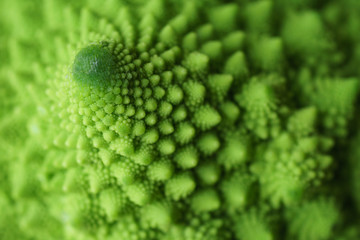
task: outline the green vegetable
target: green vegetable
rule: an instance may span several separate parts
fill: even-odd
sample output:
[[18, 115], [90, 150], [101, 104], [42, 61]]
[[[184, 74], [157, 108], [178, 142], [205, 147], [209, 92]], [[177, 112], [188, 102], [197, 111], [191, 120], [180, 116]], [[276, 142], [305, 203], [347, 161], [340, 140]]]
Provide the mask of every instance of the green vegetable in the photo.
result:
[[0, 175], [0, 239], [11, 240], [91, 239], [128, 240], [286, 240], [360, 240], [360, 129], [359, 123], [360, 34], [360, 4], [355, 0], [327, 1], [303, 0], [198, 0], [81, 0], [72, 2], [61, 0], [1, 0], [0, 5]]

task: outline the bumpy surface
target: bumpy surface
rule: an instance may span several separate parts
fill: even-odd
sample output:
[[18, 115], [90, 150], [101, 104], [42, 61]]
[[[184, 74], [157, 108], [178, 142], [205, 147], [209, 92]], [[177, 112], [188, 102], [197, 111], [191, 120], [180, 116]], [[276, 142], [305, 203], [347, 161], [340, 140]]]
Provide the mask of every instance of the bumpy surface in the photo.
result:
[[305, 0], [223, 0], [84, 0], [74, 1], [48, 0], [1, 0], [0, 5], [0, 219], [0, 239], [13, 240], [89, 239], [130, 240], [320, 240], [333, 239], [360, 240], [360, 120], [358, 104], [360, 68], [360, 3], [356, 0], [327, 1]]

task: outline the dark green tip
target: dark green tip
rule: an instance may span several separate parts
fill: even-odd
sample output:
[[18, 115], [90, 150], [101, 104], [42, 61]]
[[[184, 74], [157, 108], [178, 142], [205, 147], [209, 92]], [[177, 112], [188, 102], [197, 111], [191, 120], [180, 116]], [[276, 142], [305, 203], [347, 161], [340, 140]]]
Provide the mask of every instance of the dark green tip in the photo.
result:
[[115, 63], [114, 58], [110, 51], [105, 47], [101, 45], [91, 45], [79, 51], [75, 58], [72, 69], [73, 78], [77, 81], [83, 84], [99, 85], [103, 85], [110, 81], [111, 77], [115, 72]]

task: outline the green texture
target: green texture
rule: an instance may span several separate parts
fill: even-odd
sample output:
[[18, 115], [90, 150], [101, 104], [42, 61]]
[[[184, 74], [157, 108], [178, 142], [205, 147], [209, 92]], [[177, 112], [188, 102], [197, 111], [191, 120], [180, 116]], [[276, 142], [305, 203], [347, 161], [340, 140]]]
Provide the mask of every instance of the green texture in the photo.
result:
[[76, 1], [55, 0], [1, 0], [0, 5], [0, 207], [0, 239], [9, 240], [312, 240], [360, 240], [360, 102], [359, 98], [360, 64], [360, 2], [355, 0], [83, 0]]
[[73, 79], [83, 84], [104, 85], [110, 80], [112, 76], [116, 75], [116, 67], [113, 58], [112, 54], [104, 47], [99, 45], [92, 45], [80, 50], [76, 56], [72, 68], [72, 74]]

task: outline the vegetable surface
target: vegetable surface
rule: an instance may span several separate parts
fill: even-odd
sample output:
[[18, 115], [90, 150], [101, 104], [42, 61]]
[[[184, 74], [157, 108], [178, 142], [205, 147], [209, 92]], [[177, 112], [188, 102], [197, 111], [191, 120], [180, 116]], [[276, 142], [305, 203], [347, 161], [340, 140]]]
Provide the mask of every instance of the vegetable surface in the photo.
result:
[[358, 103], [360, 68], [360, 4], [354, 0], [329, 1], [301, 0], [201, 0], [82, 0], [78, 1], [46, 0], [2, 0], [0, 4], [0, 158], [0, 239], [43, 240], [59, 239], [160, 240], [282, 240], [351, 240], [360, 239], [360, 120]]

